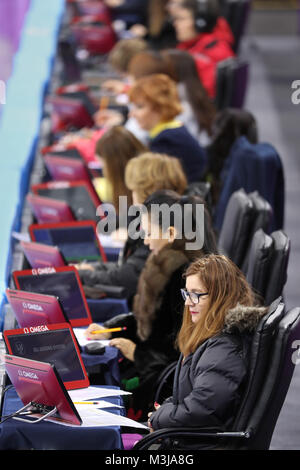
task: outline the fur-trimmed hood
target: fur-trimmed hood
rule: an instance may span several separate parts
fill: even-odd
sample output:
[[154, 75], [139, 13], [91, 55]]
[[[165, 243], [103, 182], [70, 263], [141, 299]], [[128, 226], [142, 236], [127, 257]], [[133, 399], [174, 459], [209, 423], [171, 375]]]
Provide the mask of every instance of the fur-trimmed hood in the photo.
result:
[[257, 306], [245, 306], [237, 303], [237, 306], [229, 310], [226, 315], [223, 330], [224, 333], [230, 333], [237, 330], [240, 332], [249, 331], [253, 331], [257, 326], [261, 318], [265, 315], [267, 311], [267, 307]]
[[165, 288], [172, 276], [179, 268], [183, 268], [191, 262], [191, 258], [197, 256], [196, 253], [200, 256], [200, 252], [194, 252], [193, 255], [173, 244], [169, 244], [164, 247], [156, 254], [153, 251], [148, 258], [139, 279], [137, 290], [133, 303], [133, 310], [137, 323], [137, 334], [141, 340], [146, 340], [151, 333], [153, 322], [162, 303]]

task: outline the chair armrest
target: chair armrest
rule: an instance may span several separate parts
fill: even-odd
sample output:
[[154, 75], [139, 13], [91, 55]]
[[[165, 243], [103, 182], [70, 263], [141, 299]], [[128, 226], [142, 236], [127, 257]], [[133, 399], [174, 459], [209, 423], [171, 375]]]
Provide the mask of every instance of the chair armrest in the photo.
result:
[[226, 431], [222, 432], [216, 431], [210, 431], [208, 430], [190, 427], [183, 427], [181, 428], [167, 428], [155, 431], [146, 436], [138, 442], [137, 442], [133, 448], [133, 450], [145, 450], [149, 448], [149, 446], [153, 444], [160, 439], [173, 438], [194, 438], [210, 438], [214, 439], [225, 438], [249, 438], [251, 434], [247, 431], [241, 432], [234, 432]]
[[175, 370], [177, 365], [177, 361], [175, 361], [167, 366], [160, 375], [157, 381], [157, 390], [155, 396], [155, 401], [159, 403], [160, 403], [160, 394], [163, 387], [167, 381], [169, 377], [173, 374]]

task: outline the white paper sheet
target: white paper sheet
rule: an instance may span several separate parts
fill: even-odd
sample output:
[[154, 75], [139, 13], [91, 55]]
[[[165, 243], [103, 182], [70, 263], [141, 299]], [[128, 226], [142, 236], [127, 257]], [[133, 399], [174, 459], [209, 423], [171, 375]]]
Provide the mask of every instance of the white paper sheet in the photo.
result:
[[[85, 406], [80, 412], [80, 416], [82, 420], [82, 423], [80, 427], [95, 427], [122, 426], [131, 427], [139, 429], [148, 429], [147, 426], [123, 416], [121, 416], [103, 410], [95, 409], [91, 409]], [[63, 425], [73, 427], [78, 427], [78, 426], [61, 422], [51, 418], [46, 421], [51, 421]]]
[[108, 346], [110, 341], [111, 340], [96, 340], [98, 339], [89, 340], [86, 338], [84, 333], [86, 330], [86, 328], [73, 328], [73, 331], [77, 339], [80, 346], [84, 346], [90, 343], [95, 341], [101, 345], [104, 346]]
[[30, 241], [30, 237], [28, 233], [22, 233], [14, 231], [12, 233], [13, 238], [14, 238], [19, 241], [23, 241], [28, 242]]
[[107, 397], [114, 397], [124, 395], [129, 395], [132, 393], [117, 389], [101, 388], [91, 386], [86, 388], [73, 390], [69, 390], [68, 392], [73, 402], [76, 401], [95, 400]]

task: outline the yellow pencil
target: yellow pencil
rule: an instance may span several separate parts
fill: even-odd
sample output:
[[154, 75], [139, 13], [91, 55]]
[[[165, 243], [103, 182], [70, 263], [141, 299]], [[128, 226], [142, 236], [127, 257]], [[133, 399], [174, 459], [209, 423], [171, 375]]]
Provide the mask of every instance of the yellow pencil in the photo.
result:
[[91, 334], [100, 334], [104, 333], [115, 332], [122, 331], [128, 329], [125, 327], [117, 327], [115, 328], [114, 328], [98, 330], [91, 331]]
[[84, 401], [80, 402], [74, 402], [74, 404], [93, 404], [95, 405], [100, 403], [96, 401], [96, 402], [87, 401]]
[[108, 107], [109, 101], [109, 97], [105, 95], [101, 97], [100, 102], [99, 111], [103, 111]]

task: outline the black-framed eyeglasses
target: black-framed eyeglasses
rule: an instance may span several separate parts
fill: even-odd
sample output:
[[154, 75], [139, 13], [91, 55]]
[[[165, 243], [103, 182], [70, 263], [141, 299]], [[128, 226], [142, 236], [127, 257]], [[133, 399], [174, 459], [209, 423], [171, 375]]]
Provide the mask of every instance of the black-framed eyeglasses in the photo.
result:
[[185, 289], [180, 289], [184, 301], [186, 301], [187, 297], [193, 304], [198, 304], [200, 299], [200, 297], [208, 295], [208, 293], [202, 293], [190, 292]]

